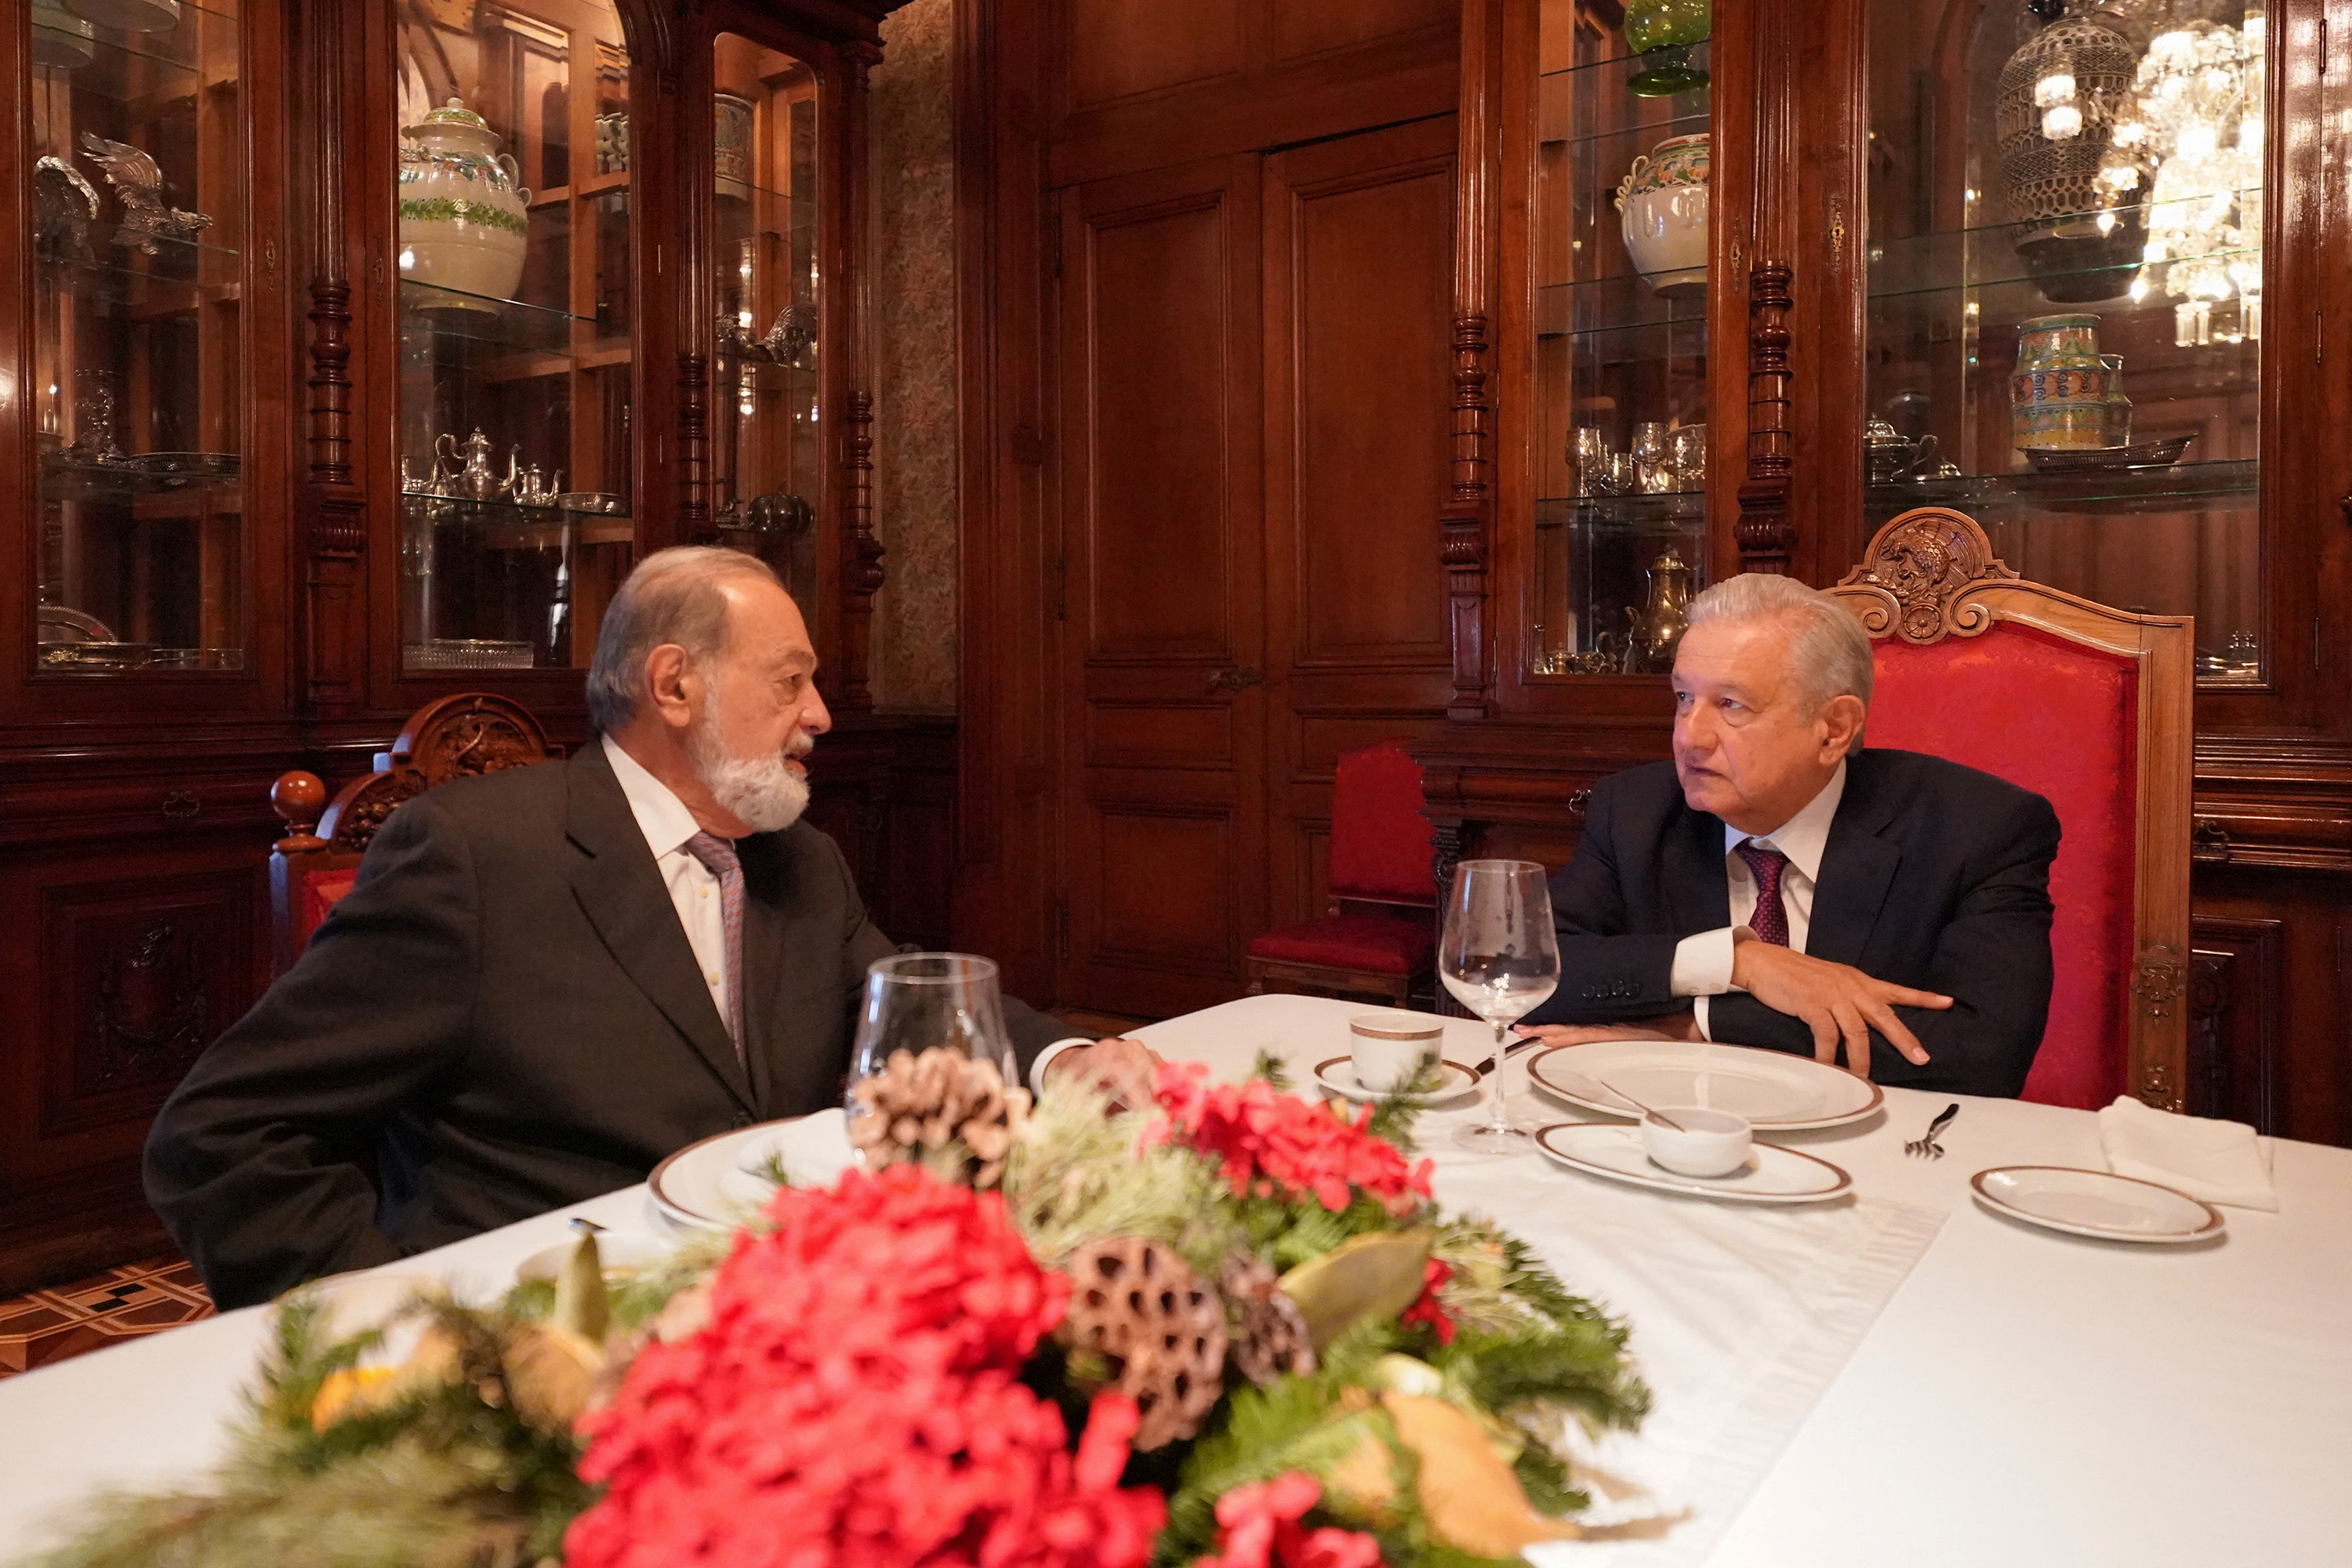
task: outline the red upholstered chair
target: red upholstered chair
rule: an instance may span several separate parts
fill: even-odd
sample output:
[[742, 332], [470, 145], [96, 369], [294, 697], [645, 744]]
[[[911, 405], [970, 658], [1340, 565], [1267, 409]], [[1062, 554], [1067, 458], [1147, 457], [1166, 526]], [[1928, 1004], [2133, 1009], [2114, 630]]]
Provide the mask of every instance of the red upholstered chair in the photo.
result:
[[1937, 754], [2007, 779], [2051, 800], [2063, 832], [2051, 878], [2054, 988], [2043, 1041], [2023, 1093], [2026, 1100], [2092, 1109], [2126, 1091], [2160, 1109], [2182, 1110], [2186, 1057], [2186, 964], [2189, 956], [2193, 626], [2190, 618], [2131, 615], [2023, 580], [1993, 556], [1985, 533], [1964, 513], [1929, 507], [1901, 514], [1878, 531], [1863, 563], [1835, 588], [1875, 639], [1876, 684], [1865, 743]]
[[1422, 771], [1399, 742], [1389, 740], [1347, 753], [1337, 763], [1329, 867], [1331, 901], [1327, 917], [1260, 935], [1249, 943], [1246, 961], [1252, 995], [1271, 991], [1380, 999], [1402, 1006], [1426, 987], [1433, 971], [1434, 942], [1431, 824], [1422, 816]]
[[336, 903], [352, 888], [362, 858], [374, 834], [401, 802], [447, 780], [548, 761], [554, 753], [537, 721], [520, 704], [492, 694], [462, 694], [431, 702], [412, 716], [388, 752], [375, 754], [374, 772], [345, 786], [321, 814], [325, 787], [315, 774], [297, 770], [280, 776], [271, 790], [271, 803], [288, 827], [271, 856], [273, 951], [278, 973], [289, 967]]

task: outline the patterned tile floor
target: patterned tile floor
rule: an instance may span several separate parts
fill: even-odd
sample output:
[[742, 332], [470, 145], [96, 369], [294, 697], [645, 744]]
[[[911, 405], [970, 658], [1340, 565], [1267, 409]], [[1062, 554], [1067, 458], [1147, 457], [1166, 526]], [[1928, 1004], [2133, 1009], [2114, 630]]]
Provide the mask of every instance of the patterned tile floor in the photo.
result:
[[214, 1316], [215, 1308], [190, 1264], [168, 1256], [119, 1268], [78, 1282], [0, 1301], [0, 1379], [128, 1339]]

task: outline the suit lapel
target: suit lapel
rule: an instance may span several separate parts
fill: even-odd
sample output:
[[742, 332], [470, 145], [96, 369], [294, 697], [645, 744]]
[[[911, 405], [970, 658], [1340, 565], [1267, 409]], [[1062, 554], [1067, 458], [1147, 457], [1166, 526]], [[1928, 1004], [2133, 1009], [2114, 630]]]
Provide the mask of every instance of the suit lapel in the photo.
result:
[[1807, 942], [1807, 955], [1860, 967], [1871, 932], [1902, 859], [1896, 845], [1878, 836], [1891, 814], [1888, 805], [1870, 788], [1876, 772], [1866, 765], [1866, 752], [1849, 759], [1846, 786], [1824, 847]]
[[788, 977], [790, 938], [785, 910], [790, 905], [787, 871], [772, 834], [739, 841], [746, 879], [744, 952], [749, 1062], [754, 1103], [763, 1116], [771, 1113], [774, 1092], [773, 1057], [787, 1047], [782, 992]]
[[1718, 930], [1729, 924], [1728, 881], [1723, 849], [1723, 825], [1718, 818], [1677, 803], [1664, 843], [1664, 883], [1667, 895], [1670, 929], [1685, 932]]
[[576, 897], [615, 963], [684, 1036], [744, 1110], [756, 1109], [751, 1089], [645, 838], [599, 742], [591, 742], [567, 763], [567, 833], [587, 856], [574, 864], [572, 881]]

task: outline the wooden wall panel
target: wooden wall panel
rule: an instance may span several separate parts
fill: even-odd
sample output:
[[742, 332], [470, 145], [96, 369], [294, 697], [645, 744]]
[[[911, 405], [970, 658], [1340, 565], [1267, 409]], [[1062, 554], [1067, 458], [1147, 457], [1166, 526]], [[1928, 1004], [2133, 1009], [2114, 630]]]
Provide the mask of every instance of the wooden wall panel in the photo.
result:
[[1065, 629], [1066, 754], [1056, 778], [1076, 782], [1066, 794], [1060, 1001], [1094, 1009], [1162, 1015], [1208, 1005], [1236, 993], [1242, 944], [1264, 912], [1263, 496], [1260, 460], [1258, 160], [1237, 157], [1083, 186], [1064, 197], [1061, 496], [1070, 622]]
[[1325, 911], [1332, 772], [1340, 752], [1380, 740], [1419, 737], [1443, 714], [1451, 660], [1438, 524], [1448, 473], [1447, 427], [1429, 411], [1444, 408], [1450, 389], [1455, 123], [1444, 117], [1274, 154], [1266, 158], [1266, 297], [1268, 701], [1276, 718], [1267, 764], [1288, 829], [1275, 832], [1270, 925], [1316, 917]]
[[1228, 215], [1214, 192], [1186, 199], [1180, 206], [1088, 226], [1085, 290], [1094, 339], [1080, 390], [1088, 405], [1090, 487], [1079, 508], [1087, 527], [1116, 536], [1087, 551], [1088, 647], [1093, 658], [1223, 657], [1234, 641], [1227, 593], [1235, 563], [1223, 495], [1233, 477], [1226, 437], [1230, 396], [1223, 291]]
[[1279, 0], [1272, 6], [1269, 56], [1275, 61], [1286, 63], [1373, 42], [1433, 30], [1450, 35], [1459, 26], [1460, 0]]
[[1089, 107], [1232, 75], [1243, 66], [1243, 0], [1066, 0], [1066, 67], [1069, 100], [1074, 108]]

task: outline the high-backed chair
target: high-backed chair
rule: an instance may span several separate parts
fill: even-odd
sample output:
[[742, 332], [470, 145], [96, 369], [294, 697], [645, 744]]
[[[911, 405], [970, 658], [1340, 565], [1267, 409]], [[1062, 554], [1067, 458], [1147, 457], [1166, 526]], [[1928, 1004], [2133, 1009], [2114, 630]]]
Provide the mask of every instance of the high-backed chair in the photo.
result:
[[2185, 1076], [2194, 670], [2192, 619], [2128, 614], [2026, 580], [1994, 557], [1983, 531], [1965, 513], [1925, 507], [1896, 516], [1876, 533], [1862, 563], [1829, 592], [1844, 599], [1874, 637], [1877, 683], [1864, 743], [1929, 752], [1993, 773], [2049, 798], [2063, 832], [2051, 877], [2054, 987], [2044, 1038], [2023, 1092], [2027, 1100], [2090, 1109], [2126, 1091], [2160, 1109], [2182, 1110]]
[[554, 755], [538, 721], [520, 705], [501, 696], [476, 693], [453, 696], [429, 703], [413, 714], [388, 752], [376, 753], [373, 772], [346, 785], [321, 814], [325, 787], [315, 774], [297, 770], [279, 776], [271, 791], [272, 805], [288, 826], [271, 856], [272, 937], [277, 969], [281, 973], [297, 958], [320, 923], [351, 888], [367, 847], [394, 808], [426, 789], [455, 779], [547, 761]]
[[1250, 994], [1271, 991], [1380, 999], [1402, 1007], [1429, 987], [1433, 978], [1435, 935], [1431, 916], [1435, 901], [1430, 877], [1432, 826], [1422, 814], [1422, 772], [1400, 742], [1386, 740], [1342, 755], [1337, 763], [1329, 865], [1330, 900], [1327, 916], [1261, 935], [1249, 943], [1246, 960]]

